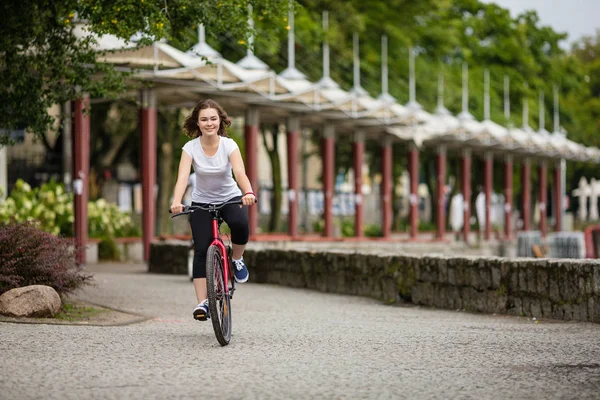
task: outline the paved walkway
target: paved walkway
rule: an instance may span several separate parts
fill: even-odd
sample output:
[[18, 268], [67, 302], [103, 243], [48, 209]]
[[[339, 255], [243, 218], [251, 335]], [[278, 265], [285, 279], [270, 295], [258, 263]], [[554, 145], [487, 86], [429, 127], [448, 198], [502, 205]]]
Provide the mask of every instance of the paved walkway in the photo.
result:
[[85, 290], [79, 297], [112, 307], [153, 317], [146, 322], [125, 326], [103, 327], [0, 323], [0, 399], [199, 399], [217, 396], [223, 399], [397, 399], [591, 399], [600, 396], [600, 325], [581, 323], [534, 322], [525, 318], [478, 315], [413, 307], [386, 306], [369, 299], [247, 283], [236, 292], [233, 305], [233, 337], [230, 346], [220, 347], [214, 337], [211, 324], [193, 321], [190, 314], [195, 301], [192, 287], [187, 277], [146, 274], [142, 265], [93, 265], [97, 286]]

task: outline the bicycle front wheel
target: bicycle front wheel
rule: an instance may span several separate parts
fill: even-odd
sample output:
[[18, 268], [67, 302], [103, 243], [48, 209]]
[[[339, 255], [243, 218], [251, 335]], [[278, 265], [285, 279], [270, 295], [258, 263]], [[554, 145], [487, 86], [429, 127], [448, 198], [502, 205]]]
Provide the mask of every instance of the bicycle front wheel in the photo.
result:
[[231, 337], [231, 327], [232, 323], [230, 301], [230, 296], [225, 291], [226, 286], [224, 268], [224, 256], [218, 246], [212, 245], [208, 248], [206, 263], [207, 291], [210, 315], [217, 340], [223, 346], [228, 345]]

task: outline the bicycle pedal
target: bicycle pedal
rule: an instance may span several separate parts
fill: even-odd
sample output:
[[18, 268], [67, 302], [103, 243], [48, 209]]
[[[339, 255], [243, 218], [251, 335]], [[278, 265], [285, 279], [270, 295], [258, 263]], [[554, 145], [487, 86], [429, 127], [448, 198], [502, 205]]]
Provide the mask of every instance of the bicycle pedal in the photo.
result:
[[205, 321], [210, 318], [208, 314], [194, 314], [193, 316], [195, 320], [200, 321]]

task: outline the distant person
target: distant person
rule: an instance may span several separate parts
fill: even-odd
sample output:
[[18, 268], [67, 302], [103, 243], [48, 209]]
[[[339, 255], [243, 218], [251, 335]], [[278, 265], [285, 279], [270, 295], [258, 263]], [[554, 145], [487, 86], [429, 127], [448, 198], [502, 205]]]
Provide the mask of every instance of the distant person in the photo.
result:
[[[227, 136], [226, 127], [231, 126], [231, 120], [221, 106], [215, 101], [208, 99], [197, 104], [190, 115], [185, 120], [183, 128], [187, 136], [193, 138], [184, 145], [179, 166], [177, 181], [174, 188], [173, 202], [170, 208], [171, 212], [178, 213], [183, 211], [182, 199], [188, 185], [188, 179], [193, 165], [195, 182], [191, 198], [193, 206], [222, 203], [238, 199], [246, 206], [252, 206], [256, 201], [256, 197], [252, 190], [251, 184], [246, 174], [240, 151], [235, 141]], [[203, 321], [209, 318], [206, 281], [206, 257], [208, 248], [212, 241], [212, 216], [208, 211], [197, 210], [191, 214], [190, 222], [194, 244], [193, 281], [198, 304], [193, 311], [194, 319]], [[224, 220], [230, 228], [233, 251], [232, 257], [235, 281], [243, 284], [249, 279], [249, 273], [243, 259], [243, 254], [249, 238], [249, 221], [247, 207], [231, 204], [221, 209]], [[232, 175], [232, 170], [235, 175], [235, 181]]]

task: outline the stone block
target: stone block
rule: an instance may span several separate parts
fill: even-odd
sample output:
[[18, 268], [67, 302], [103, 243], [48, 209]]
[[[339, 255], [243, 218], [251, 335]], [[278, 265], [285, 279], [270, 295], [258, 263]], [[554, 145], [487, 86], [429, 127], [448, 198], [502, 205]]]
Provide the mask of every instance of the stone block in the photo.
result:
[[554, 275], [550, 278], [549, 283], [549, 290], [548, 295], [550, 300], [554, 303], [560, 303], [561, 301], [561, 297], [559, 287], [559, 283], [556, 275]]
[[422, 279], [429, 282], [436, 283], [440, 282], [439, 269], [439, 264], [440, 260], [436, 257], [428, 257], [425, 264], [426, 266]]
[[446, 291], [448, 298], [448, 307], [455, 310], [459, 309], [463, 309], [463, 303], [461, 298], [459, 289], [455, 286], [447, 286]]
[[536, 298], [531, 298], [530, 301], [530, 314], [529, 314], [531, 317], [540, 318], [543, 316], [542, 306], [540, 300]]
[[448, 284], [453, 285], [453, 286], [457, 285], [456, 273], [456, 269], [453, 267], [448, 266], [447, 269], [447, 280]]
[[523, 267], [519, 266], [518, 273], [518, 290], [521, 292], [528, 292], [528, 288], [527, 271], [526, 267], [524, 265]]
[[455, 271], [455, 277], [457, 286], [471, 286], [470, 272], [467, 263], [460, 263], [464, 259], [457, 260]]
[[578, 305], [579, 307], [578, 318], [576, 318], [576, 320], [581, 321], [588, 321], [588, 306], [587, 301], [584, 301]]
[[511, 268], [509, 274], [510, 279], [509, 280], [509, 286], [508, 288], [509, 292], [514, 293], [518, 293], [519, 291], [519, 270], [516, 268]]
[[444, 258], [439, 257], [436, 261], [436, 263], [438, 271], [438, 282], [444, 284], [448, 283], [448, 271], [447, 260]]
[[545, 297], [549, 296], [549, 290], [548, 269], [545, 267], [538, 267], [536, 273], [536, 282], [537, 286], [535, 291], [536, 293]]
[[507, 295], [498, 293], [499, 292], [490, 289], [487, 293], [487, 308], [486, 312], [489, 312], [498, 314], [502, 314], [506, 313], [507, 309]]
[[547, 299], [541, 299], [540, 302], [541, 307], [542, 311], [542, 316], [545, 318], [552, 318], [552, 303]]
[[412, 292], [412, 299], [413, 303], [423, 305], [433, 305], [434, 292], [434, 288], [432, 284], [428, 282], [417, 282], [414, 286]]
[[474, 288], [479, 291], [483, 291], [491, 286], [491, 279], [490, 275], [489, 270], [486, 266], [480, 266], [476, 264], [469, 268], [470, 276], [470, 286]]
[[522, 297], [522, 315], [527, 316], [531, 316], [531, 300], [533, 300], [529, 297]]
[[461, 287], [460, 291], [463, 307], [465, 309], [468, 311], [481, 311], [485, 310], [485, 306], [486, 300], [485, 296], [481, 293], [470, 287]]
[[434, 288], [433, 293], [433, 301], [432, 303], [435, 307], [447, 309], [449, 307], [449, 303], [447, 286], [445, 285], [433, 284]]
[[419, 261], [417, 261], [413, 266], [414, 275], [415, 281], [421, 281], [421, 276], [423, 268], [422, 263]]
[[552, 318], [555, 319], [559, 320], [563, 320], [565, 315], [564, 306], [559, 304], [555, 304], [553, 307], [552, 312]]
[[563, 320], [568, 321], [573, 319], [573, 306], [570, 304], [565, 304], [561, 307], [563, 307], [564, 313]]
[[502, 275], [501, 266], [498, 264], [493, 264], [490, 266], [491, 280], [491, 285], [490, 289], [497, 289], [500, 287], [502, 280]]
[[528, 293], [533, 294], [537, 293], [537, 279], [536, 275], [537, 275], [535, 267], [532, 266], [528, 268], [524, 268], [526, 280], [527, 290]]
[[588, 312], [590, 321], [598, 323], [600, 323], [600, 297], [596, 296], [595, 298], [590, 298], [588, 301]]
[[508, 296], [507, 301], [507, 313], [510, 315], [514, 315], [518, 316], [523, 315], [522, 304], [520, 297]]
[[166, 274], [180, 274], [184, 275], [188, 274], [188, 253], [190, 245], [188, 241], [176, 240], [168, 240], [166, 241], [156, 241], [151, 243], [150, 250], [150, 254], [148, 264], [148, 272]]

